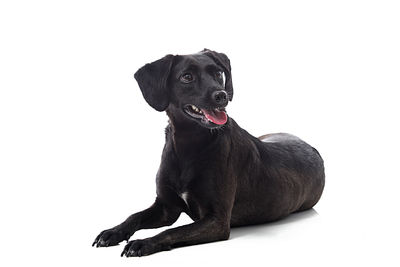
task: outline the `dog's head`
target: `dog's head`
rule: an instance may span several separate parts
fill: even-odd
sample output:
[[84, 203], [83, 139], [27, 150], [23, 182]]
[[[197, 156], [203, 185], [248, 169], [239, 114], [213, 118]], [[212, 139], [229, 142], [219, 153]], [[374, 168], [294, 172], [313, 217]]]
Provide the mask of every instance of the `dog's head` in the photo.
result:
[[216, 128], [224, 125], [227, 121], [227, 117], [225, 108], [233, 96], [233, 91], [230, 62], [228, 58], [225, 54], [205, 49], [199, 53], [188, 55], [168, 55], [152, 63], [146, 65], [141, 68], [134, 74], [145, 99], [150, 106], [159, 111], [169, 110], [170, 112], [179, 113], [174, 115], [180, 119], [194, 121], [207, 128]]

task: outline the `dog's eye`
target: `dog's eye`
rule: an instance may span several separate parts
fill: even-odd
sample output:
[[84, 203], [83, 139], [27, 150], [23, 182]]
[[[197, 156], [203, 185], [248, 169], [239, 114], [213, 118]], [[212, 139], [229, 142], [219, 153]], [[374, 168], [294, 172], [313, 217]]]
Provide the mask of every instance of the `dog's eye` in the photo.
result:
[[189, 73], [186, 73], [182, 75], [180, 79], [181, 81], [185, 83], [189, 83], [193, 81], [194, 80], [193, 75]]
[[216, 73], [216, 77], [218, 81], [222, 82], [223, 86], [225, 83], [225, 76], [224, 72], [220, 71], [219, 71]]

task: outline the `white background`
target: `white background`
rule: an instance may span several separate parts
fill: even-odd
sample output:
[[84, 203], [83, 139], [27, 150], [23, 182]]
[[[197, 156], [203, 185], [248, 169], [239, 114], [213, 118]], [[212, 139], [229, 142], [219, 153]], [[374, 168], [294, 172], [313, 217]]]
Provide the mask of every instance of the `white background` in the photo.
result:
[[[171, 266], [210, 266], [214, 264], [249, 264], [263, 266], [328, 266], [349, 265], [399, 266], [398, 246], [399, 242], [399, 146], [400, 32], [400, 10], [398, 1], [258, 1], [130, 1], [1, 1], [0, 6], [0, 215], [0, 266], [7, 266]], [[226, 53], [231, 60], [235, 93], [227, 111], [241, 126], [256, 136], [272, 132], [289, 132], [299, 136], [319, 150], [326, 162], [326, 189], [319, 203], [311, 211], [295, 215], [276, 223], [233, 230], [229, 241], [177, 249], [141, 258], [119, 258], [123, 245], [110, 248], [92, 248], [91, 243], [100, 231], [118, 224], [132, 213], [148, 207], [156, 196], [154, 179], [160, 159], [167, 117], [147, 106], [133, 77], [138, 68], [169, 53], [183, 54], [196, 52], [206, 48]], [[150, 237], [161, 230], [149, 230], [136, 233], [133, 238]], [[182, 215], [176, 225], [190, 222], [187, 216]]]

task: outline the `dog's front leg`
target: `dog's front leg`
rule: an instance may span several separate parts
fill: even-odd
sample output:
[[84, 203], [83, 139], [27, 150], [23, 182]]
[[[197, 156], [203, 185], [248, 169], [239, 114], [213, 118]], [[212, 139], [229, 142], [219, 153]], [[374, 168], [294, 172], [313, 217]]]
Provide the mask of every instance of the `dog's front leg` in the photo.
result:
[[130, 241], [125, 247], [121, 255], [129, 257], [136, 256], [143, 256], [152, 254], [160, 251], [169, 250], [172, 248], [216, 241], [229, 239], [230, 229], [229, 219], [220, 219], [213, 217], [205, 217], [200, 220], [190, 224], [167, 230], [151, 238]]
[[171, 225], [173, 223], [177, 220], [181, 212], [179, 208], [169, 205], [164, 204], [158, 197], [154, 204], [149, 208], [140, 212], [134, 214], [129, 217], [122, 223], [110, 229], [102, 231], [96, 238], [92, 245], [98, 247], [105, 247], [117, 245], [122, 241], [125, 240], [127, 241], [137, 230], [142, 229], [158, 228], [159, 227]]

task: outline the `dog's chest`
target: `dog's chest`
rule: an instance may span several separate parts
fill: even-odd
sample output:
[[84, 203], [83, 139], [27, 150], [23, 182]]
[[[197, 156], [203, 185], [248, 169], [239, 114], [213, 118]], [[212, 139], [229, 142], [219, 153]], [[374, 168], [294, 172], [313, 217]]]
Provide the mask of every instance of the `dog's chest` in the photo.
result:
[[203, 212], [200, 204], [193, 195], [192, 195], [187, 191], [186, 191], [179, 194], [180, 198], [184, 201], [185, 204], [187, 209], [186, 212], [193, 220], [198, 220], [202, 218], [204, 214], [204, 212]]
[[180, 194], [181, 199], [184, 201], [187, 207], [189, 206], [188, 203], [188, 194], [189, 196], [188, 192], [184, 192]]

